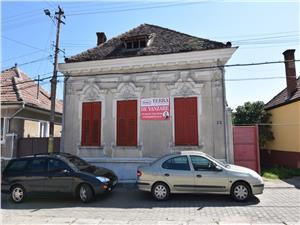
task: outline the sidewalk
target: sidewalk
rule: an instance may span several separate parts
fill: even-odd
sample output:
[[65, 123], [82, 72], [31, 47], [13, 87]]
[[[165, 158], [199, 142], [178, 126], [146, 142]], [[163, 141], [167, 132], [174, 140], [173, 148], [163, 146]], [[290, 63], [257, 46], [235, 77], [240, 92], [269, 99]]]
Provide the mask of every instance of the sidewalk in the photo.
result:
[[300, 177], [295, 177], [291, 178], [282, 180], [278, 179], [268, 179], [264, 178], [265, 186], [265, 188], [296, 188], [300, 189]]

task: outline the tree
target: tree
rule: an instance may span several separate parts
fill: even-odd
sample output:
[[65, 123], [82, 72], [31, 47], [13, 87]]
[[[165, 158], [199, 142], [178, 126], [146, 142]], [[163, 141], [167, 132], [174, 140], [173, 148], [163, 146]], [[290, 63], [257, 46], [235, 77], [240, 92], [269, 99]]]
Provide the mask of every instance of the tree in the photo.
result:
[[255, 101], [257, 102], [245, 102], [243, 106], [239, 106], [237, 107], [235, 112], [233, 112], [233, 124], [236, 125], [252, 125], [258, 124], [259, 126], [259, 137], [260, 147], [264, 147], [267, 141], [275, 140], [270, 126], [271, 120], [270, 120], [272, 115], [264, 109], [264, 102], [260, 101]]

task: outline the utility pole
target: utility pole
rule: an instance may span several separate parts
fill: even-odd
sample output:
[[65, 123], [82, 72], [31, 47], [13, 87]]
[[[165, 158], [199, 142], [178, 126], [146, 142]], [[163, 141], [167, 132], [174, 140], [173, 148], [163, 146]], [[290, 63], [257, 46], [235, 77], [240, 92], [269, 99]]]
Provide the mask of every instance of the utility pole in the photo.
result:
[[[57, 21], [56, 43], [55, 45], [54, 64], [53, 62], [54, 67], [53, 71], [53, 75], [51, 79], [51, 102], [50, 121], [49, 136], [48, 149], [48, 153], [52, 153], [53, 152], [54, 140], [54, 132], [55, 112], [56, 94], [57, 76], [58, 58], [59, 50], [60, 52], [59, 45], [60, 31], [60, 27], [61, 23], [66, 24], [62, 21], [62, 17], [64, 17], [65, 19], [64, 12], [58, 5], [58, 10], [55, 14], [54, 19], [58, 20]], [[45, 11], [44, 9], [45, 14], [51, 18], [52, 19], [50, 15], [50, 11], [46, 9]]]

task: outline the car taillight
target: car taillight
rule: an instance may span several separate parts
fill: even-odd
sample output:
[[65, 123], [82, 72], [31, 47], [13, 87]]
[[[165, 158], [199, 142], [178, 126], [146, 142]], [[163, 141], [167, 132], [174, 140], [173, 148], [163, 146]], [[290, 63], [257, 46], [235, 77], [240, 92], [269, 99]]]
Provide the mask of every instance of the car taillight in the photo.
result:
[[137, 175], [138, 177], [142, 176], [142, 172], [138, 170], [137, 171]]

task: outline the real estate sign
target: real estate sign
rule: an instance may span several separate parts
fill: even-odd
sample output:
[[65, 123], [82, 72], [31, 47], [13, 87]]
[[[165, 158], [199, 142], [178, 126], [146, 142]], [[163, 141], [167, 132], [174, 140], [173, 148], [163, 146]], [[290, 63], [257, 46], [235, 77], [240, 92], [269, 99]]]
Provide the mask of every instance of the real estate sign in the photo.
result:
[[168, 98], [143, 98], [145, 99], [141, 99], [140, 112], [142, 121], [143, 120], [168, 120], [170, 117], [170, 99]]

